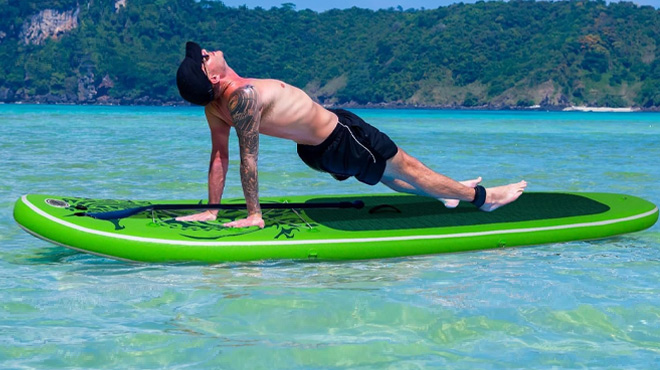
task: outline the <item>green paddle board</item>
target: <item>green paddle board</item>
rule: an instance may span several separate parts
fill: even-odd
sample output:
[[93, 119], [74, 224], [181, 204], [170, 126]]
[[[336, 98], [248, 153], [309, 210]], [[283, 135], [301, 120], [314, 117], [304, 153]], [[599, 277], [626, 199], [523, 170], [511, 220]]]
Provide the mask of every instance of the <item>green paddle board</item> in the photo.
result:
[[[274, 259], [303, 259], [336, 260], [369, 259], [432, 254], [597, 239], [638, 231], [651, 227], [658, 220], [658, 209], [654, 204], [634, 196], [604, 193], [542, 193], [526, 192], [515, 202], [490, 213], [480, 212], [473, 205], [461, 203], [456, 209], [448, 209], [434, 199], [402, 194], [377, 194], [350, 196], [297, 196], [261, 199], [262, 206], [295, 203], [295, 207], [263, 210], [265, 229], [254, 227], [242, 229], [224, 228], [221, 223], [245, 217], [247, 212], [243, 208], [221, 210], [217, 222], [179, 222], [175, 217], [200, 211], [138, 208], [136, 213], [128, 217], [105, 220], [88, 217], [87, 213], [100, 213], [161, 204], [203, 204], [203, 201], [153, 201], [108, 200], [31, 194], [21, 197], [15, 204], [14, 217], [21, 227], [38, 238], [76, 250], [121, 260], [149, 262], [214, 262]], [[325, 204], [341, 201], [364, 203], [363, 208], [307, 208], [308, 204]], [[223, 204], [239, 204], [243, 199], [223, 201]]]

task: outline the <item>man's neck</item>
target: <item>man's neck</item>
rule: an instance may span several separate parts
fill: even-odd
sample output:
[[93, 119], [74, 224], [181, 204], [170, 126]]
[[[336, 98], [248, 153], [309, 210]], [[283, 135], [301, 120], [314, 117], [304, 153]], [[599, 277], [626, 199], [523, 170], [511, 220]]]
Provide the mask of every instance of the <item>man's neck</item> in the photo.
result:
[[218, 85], [216, 93], [220, 95], [225, 95], [227, 92], [231, 94], [234, 89], [245, 84], [249, 80], [240, 76], [231, 68], [227, 67], [226, 73], [221, 79]]

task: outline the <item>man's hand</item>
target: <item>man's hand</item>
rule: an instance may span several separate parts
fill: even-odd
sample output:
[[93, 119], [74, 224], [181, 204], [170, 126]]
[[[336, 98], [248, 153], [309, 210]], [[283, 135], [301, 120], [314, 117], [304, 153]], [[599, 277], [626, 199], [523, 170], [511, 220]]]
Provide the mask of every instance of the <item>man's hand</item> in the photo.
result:
[[179, 221], [202, 221], [200, 222], [212, 221], [216, 220], [217, 216], [217, 211], [214, 211], [208, 210], [206, 211], [201, 213], [185, 216], [178, 217], [174, 220]]
[[265, 224], [262, 218], [262, 214], [255, 214], [243, 219], [238, 220], [223, 224], [223, 226], [233, 228], [238, 228], [254, 226], [259, 226], [260, 228], [264, 228]]

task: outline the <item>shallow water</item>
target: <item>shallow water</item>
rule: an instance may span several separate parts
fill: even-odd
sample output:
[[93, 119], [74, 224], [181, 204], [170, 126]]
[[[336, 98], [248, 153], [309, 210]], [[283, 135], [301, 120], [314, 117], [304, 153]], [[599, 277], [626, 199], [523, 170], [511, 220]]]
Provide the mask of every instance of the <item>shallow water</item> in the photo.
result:
[[[13, 202], [24, 193], [48, 193], [95, 197], [143, 199], [185, 199], [205, 197], [210, 139], [200, 108], [39, 106], [5, 105], [0, 107], [0, 276], [0, 368], [147, 368], [351, 369], [484, 368], [657, 368], [660, 364], [660, 225], [642, 232], [600, 241], [554, 244], [535, 247], [395, 259], [351, 262], [318, 262], [272, 261], [210, 265], [164, 265], [130, 264], [75, 252], [43, 242], [20, 230], [11, 217]], [[356, 112], [392, 137], [401, 146], [433, 168], [460, 180], [483, 175], [486, 186], [524, 179], [530, 183], [529, 190], [622, 192], [660, 203], [657, 186], [660, 182], [660, 115], [643, 113], [619, 114], [523, 112], [477, 112], [405, 110], [361, 110]], [[387, 192], [383, 186], [369, 187], [352, 180], [341, 183], [306, 168], [295, 154], [295, 144], [263, 137], [260, 161], [261, 196]], [[241, 197], [236, 142], [232, 137], [230, 173], [225, 193], [229, 197]]]

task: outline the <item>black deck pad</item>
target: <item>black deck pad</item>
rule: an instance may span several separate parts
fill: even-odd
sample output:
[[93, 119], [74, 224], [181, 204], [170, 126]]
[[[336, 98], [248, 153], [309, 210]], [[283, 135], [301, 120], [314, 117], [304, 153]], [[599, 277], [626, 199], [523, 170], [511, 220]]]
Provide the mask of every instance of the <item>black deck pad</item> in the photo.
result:
[[[342, 200], [348, 201], [361, 200], [365, 202], [365, 206], [362, 210], [348, 209], [309, 209], [304, 212], [313, 221], [335, 229], [351, 231], [414, 229], [476, 225], [498, 223], [506, 223], [598, 214], [610, 210], [608, 206], [588, 198], [572, 194], [552, 193], [524, 193], [517, 201], [491, 212], [483, 212], [467, 202], [461, 202], [456, 209], [448, 209], [438, 200], [416, 196], [348, 196]], [[337, 200], [329, 198], [316, 198], [311, 202], [328, 202]]]

